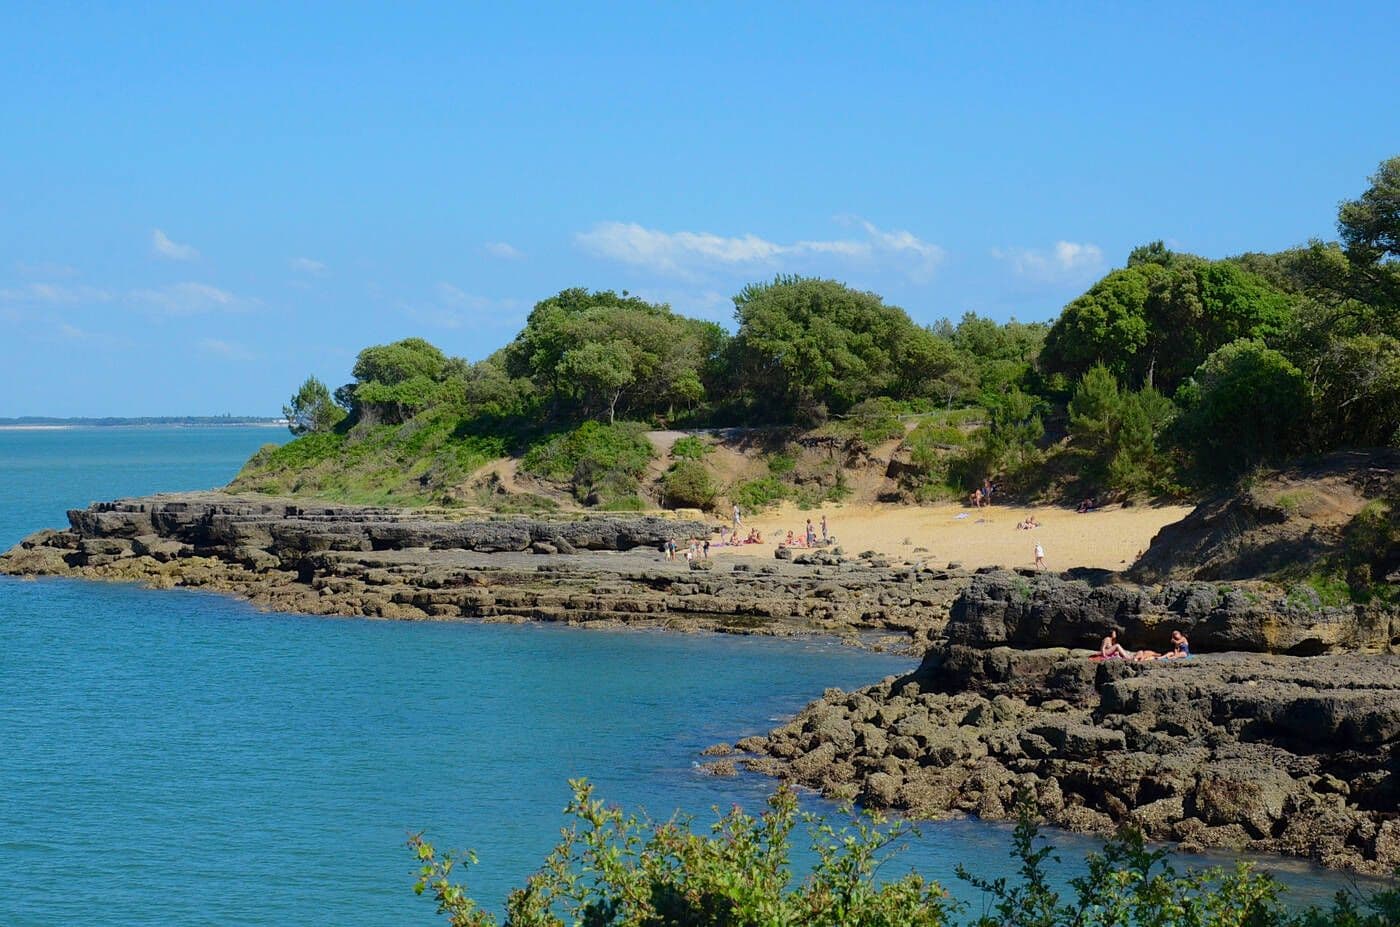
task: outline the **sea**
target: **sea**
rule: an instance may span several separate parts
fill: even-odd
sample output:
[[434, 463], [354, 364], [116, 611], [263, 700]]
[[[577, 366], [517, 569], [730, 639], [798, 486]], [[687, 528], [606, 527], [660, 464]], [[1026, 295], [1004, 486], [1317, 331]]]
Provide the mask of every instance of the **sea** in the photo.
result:
[[[860, 651], [836, 642], [460, 622], [399, 622], [268, 613], [221, 595], [111, 583], [0, 578], [0, 925], [331, 925], [359, 927], [437, 923], [431, 901], [414, 895], [415, 862], [405, 841], [418, 831], [442, 848], [473, 849], [480, 863], [461, 874], [471, 893], [491, 911], [540, 864], [558, 837], [572, 778], [587, 777], [602, 799], [662, 820], [682, 811], [704, 825], [735, 804], [758, 812], [774, 782], [754, 774], [718, 779], [699, 770], [705, 746], [767, 731], [833, 686], [853, 688], [913, 669], [914, 659]], [[254, 450], [287, 434], [263, 427], [124, 427], [0, 431], [0, 550], [38, 528], [66, 526], [65, 511], [99, 499], [222, 486]], [[952, 874], [960, 861], [988, 879], [1013, 873], [1008, 825], [959, 820], [924, 824], [880, 872], [921, 871], [980, 913], [987, 901]], [[1295, 903], [1324, 901], [1352, 880], [1299, 862], [1259, 861], [1286, 882]], [[1094, 841], [1053, 831], [1062, 861], [1053, 871], [1060, 882], [1078, 873]], [[1179, 856], [1177, 866], [1231, 864], [1231, 857]], [[810, 795], [807, 806], [839, 818], [840, 810]]]

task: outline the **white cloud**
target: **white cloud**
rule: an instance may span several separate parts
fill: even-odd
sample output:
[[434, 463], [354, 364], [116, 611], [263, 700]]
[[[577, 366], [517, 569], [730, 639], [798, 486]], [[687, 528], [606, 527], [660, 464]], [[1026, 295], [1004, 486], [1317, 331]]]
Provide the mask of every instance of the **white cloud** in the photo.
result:
[[153, 253], [160, 257], [173, 260], [187, 261], [199, 258], [199, 251], [191, 245], [179, 243], [172, 240], [161, 229], [154, 229], [151, 237]]
[[645, 288], [630, 294], [649, 302], [669, 305], [674, 311], [687, 316], [723, 323], [733, 319], [734, 305], [732, 296], [713, 289], [681, 290], [666, 288], [653, 289]]
[[76, 326], [66, 323], [62, 323], [59, 327], [60, 334], [67, 338], [77, 340], [87, 339], [95, 336], [90, 333]]
[[728, 237], [706, 232], [669, 232], [645, 227], [637, 223], [603, 222], [574, 237], [578, 245], [592, 255], [651, 270], [655, 273], [693, 279], [705, 270], [774, 264], [780, 259], [834, 257], [850, 261], [892, 264], [915, 280], [927, 280], [945, 257], [943, 249], [904, 230], [886, 231], [863, 219], [846, 218], [841, 221], [856, 224], [867, 236], [862, 239], [801, 240], [785, 244], [750, 234]]
[[1094, 275], [1104, 264], [1103, 252], [1099, 246], [1089, 243], [1079, 243], [1061, 240], [1049, 249], [994, 249], [992, 253], [994, 257], [1008, 262], [1016, 274], [1033, 279], [1054, 282], [1072, 280]]
[[41, 261], [34, 262], [16, 261], [13, 268], [19, 275], [28, 277], [66, 278], [76, 276], [79, 271], [70, 265], [57, 262]]
[[519, 260], [525, 257], [524, 253], [509, 243], [503, 242], [486, 242], [482, 249], [490, 256], [505, 260]]
[[434, 299], [420, 303], [400, 302], [397, 308], [407, 316], [423, 324], [445, 329], [458, 329], [469, 326], [492, 326], [504, 324], [514, 325], [522, 318], [525, 303], [518, 299], [486, 297], [469, 293], [450, 283], [440, 282], [434, 288]]
[[176, 316], [193, 315], [216, 311], [234, 311], [247, 307], [252, 301], [242, 299], [227, 291], [208, 284], [193, 282], [182, 282], [155, 289], [134, 290], [127, 299], [139, 307], [165, 315]]
[[97, 287], [82, 285], [73, 285], [35, 282], [11, 289], [0, 290], [0, 302], [15, 304], [30, 304], [65, 305], [106, 302], [113, 298], [111, 292]]
[[296, 271], [312, 275], [321, 275], [327, 271], [327, 265], [322, 262], [304, 256], [292, 258], [289, 262], [290, 267]]
[[238, 343], [212, 338], [205, 338], [198, 342], [198, 346], [203, 352], [230, 360], [241, 361], [250, 361], [256, 359], [256, 355]]

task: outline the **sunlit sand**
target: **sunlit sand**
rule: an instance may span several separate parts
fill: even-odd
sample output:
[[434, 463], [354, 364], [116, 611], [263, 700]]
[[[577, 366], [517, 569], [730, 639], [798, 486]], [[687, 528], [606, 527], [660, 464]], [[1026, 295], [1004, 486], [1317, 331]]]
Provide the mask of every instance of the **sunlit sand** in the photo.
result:
[[[953, 504], [930, 506], [870, 505], [827, 505], [820, 509], [803, 510], [786, 503], [780, 508], [744, 517], [745, 530], [756, 527], [763, 535], [764, 544], [713, 548], [714, 556], [758, 556], [771, 558], [776, 545], [790, 529], [799, 540], [810, 517], [820, 538], [820, 516], [826, 515], [830, 532], [849, 557], [870, 549], [895, 559], [939, 565], [957, 561], [967, 568], [992, 565], [1011, 567], [1032, 566], [1037, 542], [1045, 548], [1046, 568], [1057, 571], [1077, 567], [1125, 570], [1161, 527], [1179, 520], [1192, 511], [1190, 506], [1151, 506], [1111, 507], [1084, 514], [1060, 507], [1000, 505], [975, 509]], [[1041, 525], [1036, 530], [1020, 530], [1015, 526], [1032, 513]]]

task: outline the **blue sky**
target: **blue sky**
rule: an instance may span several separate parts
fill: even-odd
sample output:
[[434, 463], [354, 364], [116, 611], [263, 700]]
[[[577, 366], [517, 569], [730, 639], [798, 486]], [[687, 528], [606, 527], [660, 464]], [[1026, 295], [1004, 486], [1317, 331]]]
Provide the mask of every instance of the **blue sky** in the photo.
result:
[[822, 274], [879, 292], [923, 323], [973, 310], [998, 319], [1046, 320], [1136, 245], [1157, 238], [1208, 256], [1281, 248], [1333, 234], [1337, 201], [1359, 194], [1380, 160], [1400, 153], [1400, 7], [1390, 4], [890, 4], [321, 5], [0, 6], [0, 415], [274, 414], [308, 372], [338, 386], [362, 346], [417, 334], [473, 360], [507, 342], [535, 301], [569, 285], [628, 290], [727, 323], [735, 291], [779, 272]]

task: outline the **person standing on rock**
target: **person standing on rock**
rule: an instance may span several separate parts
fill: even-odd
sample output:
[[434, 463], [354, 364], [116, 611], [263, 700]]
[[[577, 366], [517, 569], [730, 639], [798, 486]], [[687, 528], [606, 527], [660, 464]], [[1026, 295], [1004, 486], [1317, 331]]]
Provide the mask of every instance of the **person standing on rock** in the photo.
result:
[[1045, 553], [1041, 543], [1037, 541], [1034, 548], [1034, 567], [1038, 569], [1045, 569]]

